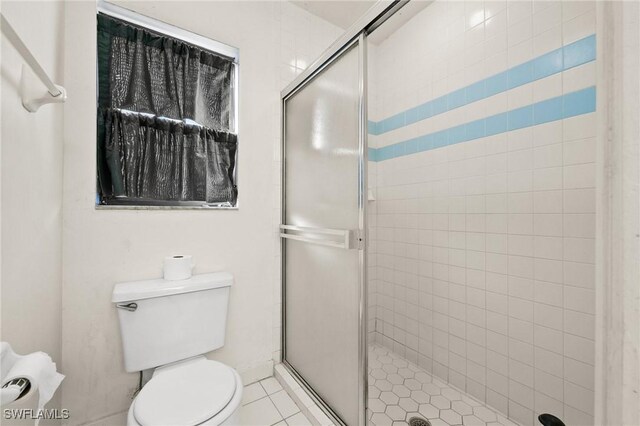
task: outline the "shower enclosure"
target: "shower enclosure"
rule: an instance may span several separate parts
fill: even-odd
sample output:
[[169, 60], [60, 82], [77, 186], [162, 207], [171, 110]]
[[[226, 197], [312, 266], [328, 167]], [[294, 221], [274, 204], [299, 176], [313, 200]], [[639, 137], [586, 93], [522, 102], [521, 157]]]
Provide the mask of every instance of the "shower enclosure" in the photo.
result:
[[282, 93], [283, 140], [282, 153], [282, 257], [283, 330], [282, 343], [283, 362], [322, 408], [336, 423], [351, 425], [367, 424], [367, 252], [367, 169], [368, 159], [367, 136], [367, 35], [402, 7], [406, 1], [375, 5], [339, 40], [287, 88]]
[[376, 5], [282, 93], [283, 138], [282, 157], [282, 258], [283, 329], [282, 344], [283, 362], [323, 409], [338, 423], [353, 425], [365, 425], [367, 400], [367, 264], [367, 100], [366, 96], [367, 48], [366, 35], [400, 8], [404, 1]]
[[360, 331], [364, 320], [365, 279], [364, 264], [366, 163], [364, 125], [365, 104], [362, 83], [364, 68], [365, 49], [362, 35], [341, 51], [311, 78], [284, 98], [284, 147], [283, 215], [281, 228], [285, 308], [284, 313], [284, 360], [311, 389], [348, 424], [362, 424], [364, 412], [364, 334]]
[[378, 2], [282, 93], [282, 325], [282, 357], [285, 366], [336, 424], [387, 426], [428, 419], [433, 425], [490, 424], [534, 426], [541, 414], [549, 413], [571, 425], [593, 425], [595, 344], [595, 103], [596, 47], [594, 2], [452, 2], [436, 1]]

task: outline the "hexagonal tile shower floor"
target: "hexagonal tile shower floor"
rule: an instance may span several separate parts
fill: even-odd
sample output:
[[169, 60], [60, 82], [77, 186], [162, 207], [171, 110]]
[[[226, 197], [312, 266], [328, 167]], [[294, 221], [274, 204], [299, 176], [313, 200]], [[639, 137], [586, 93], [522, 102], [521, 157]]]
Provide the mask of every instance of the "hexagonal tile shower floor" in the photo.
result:
[[425, 419], [433, 426], [473, 425], [490, 426], [515, 426], [518, 425], [473, 398], [452, 388], [420, 368], [379, 345], [369, 345], [369, 401], [368, 408], [369, 424], [375, 426], [395, 426], [406, 425], [413, 416]]

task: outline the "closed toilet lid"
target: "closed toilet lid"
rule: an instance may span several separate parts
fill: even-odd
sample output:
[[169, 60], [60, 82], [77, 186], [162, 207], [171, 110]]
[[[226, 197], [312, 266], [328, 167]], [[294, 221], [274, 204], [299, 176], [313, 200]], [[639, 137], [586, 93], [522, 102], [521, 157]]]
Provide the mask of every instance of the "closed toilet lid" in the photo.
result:
[[226, 407], [234, 395], [236, 387], [236, 380], [231, 368], [221, 363], [204, 359], [194, 361], [169, 367], [158, 373], [145, 385], [136, 398], [134, 408], [135, 419], [143, 426], [168, 425], [197, 425], [213, 417]]

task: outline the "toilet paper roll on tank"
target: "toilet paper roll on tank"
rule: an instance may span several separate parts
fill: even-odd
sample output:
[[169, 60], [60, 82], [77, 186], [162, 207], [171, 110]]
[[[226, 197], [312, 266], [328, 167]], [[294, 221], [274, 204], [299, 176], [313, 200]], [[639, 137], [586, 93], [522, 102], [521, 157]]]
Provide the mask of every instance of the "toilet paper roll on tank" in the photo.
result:
[[[0, 389], [0, 400], [3, 408], [17, 400], [38, 390], [39, 398], [37, 408], [39, 412], [44, 406], [53, 396], [65, 376], [57, 372], [56, 365], [45, 352], [36, 352], [26, 355], [17, 355], [7, 342], [0, 342], [0, 374], [1, 378]], [[40, 421], [37, 417], [35, 425]], [[28, 387], [23, 385], [28, 382]]]
[[192, 274], [192, 270], [195, 264], [191, 255], [175, 255], [173, 256], [169, 256], [164, 259], [163, 270], [164, 279], [172, 281], [177, 280], [185, 280], [191, 278]]

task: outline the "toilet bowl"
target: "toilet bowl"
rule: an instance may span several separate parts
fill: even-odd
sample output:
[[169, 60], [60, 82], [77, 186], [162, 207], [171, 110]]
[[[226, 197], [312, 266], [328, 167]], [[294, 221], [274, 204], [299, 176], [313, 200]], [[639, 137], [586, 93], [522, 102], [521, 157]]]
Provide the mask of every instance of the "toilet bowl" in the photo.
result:
[[127, 426], [152, 426], [165, 425], [169, 426], [216, 425], [233, 426], [239, 424], [238, 413], [242, 397], [242, 383], [239, 375], [234, 369], [219, 362], [209, 360], [202, 356], [158, 368], [133, 401], [128, 412]]

